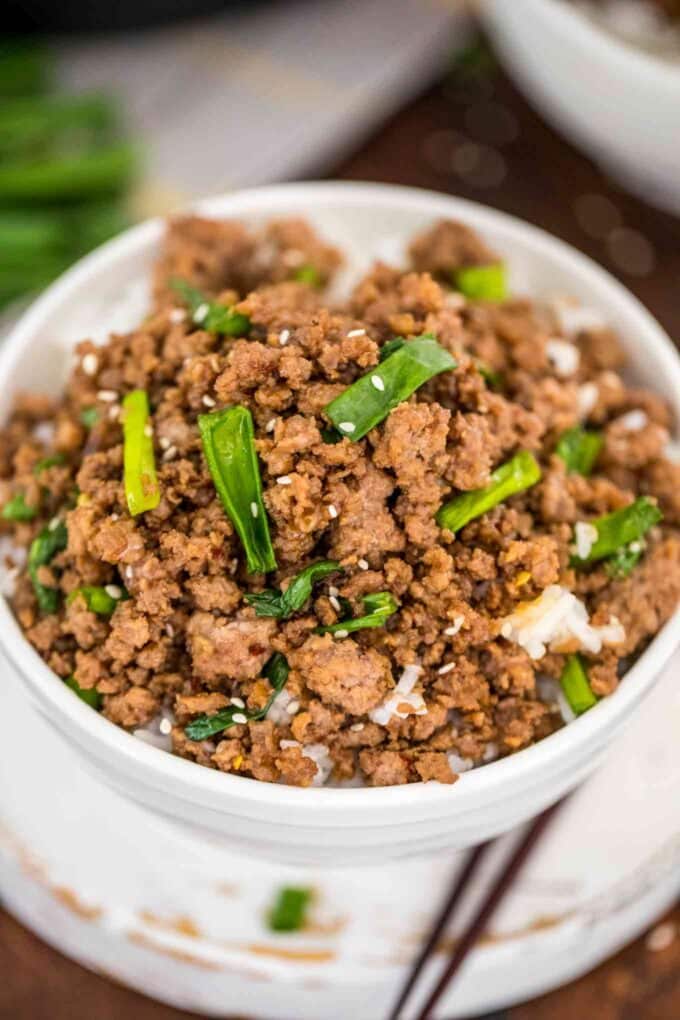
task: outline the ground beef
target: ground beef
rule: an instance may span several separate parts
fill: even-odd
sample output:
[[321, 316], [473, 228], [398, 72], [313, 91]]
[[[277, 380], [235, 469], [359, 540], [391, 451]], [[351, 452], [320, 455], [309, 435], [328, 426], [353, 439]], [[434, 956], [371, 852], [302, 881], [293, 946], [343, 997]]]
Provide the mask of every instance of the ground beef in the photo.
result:
[[[238, 223], [187, 217], [171, 221], [155, 271], [153, 307], [139, 329], [98, 346], [84, 340], [62, 399], [20, 394], [0, 442], [0, 503], [24, 500], [27, 520], [0, 519], [0, 533], [14, 544], [14, 610], [26, 636], [58, 676], [100, 696], [103, 715], [131, 731], [169, 725], [173, 752], [205, 767], [266, 781], [311, 786], [326, 781], [385, 785], [429, 781], [453, 783], [460, 769], [518, 751], [563, 725], [545, 678], [560, 678], [568, 645], [535, 659], [503, 629], [504, 618], [556, 589], [576, 594], [596, 627], [623, 627], [623, 639], [583, 655], [592, 689], [601, 698], [625, 681], [624, 668], [671, 616], [680, 595], [680, 467], [665, 456], [672, 416], [659, 395], [626, 384], [621, 343], [605, 327], [565, 336], [555, 307], [519, 297], [497, 302], [469, 301], [451, 288], [457, 269], [500, 261], [466, 225], [443, 221], [413, 240], [406, 269], [378, 264], [357, 284], [345, 303], [331, 305], [323, 291], [341, 262], [341, 255], [301, 220], [278, 221], [253, 232]], [[266, 577], [247, 572], [242, 544], [215, 491], [197, 428], [197, 415], [234, 402], [247, 406], [253, 417], [265, 506], [279, 569]], [[379, 362], [384, 342], [431, 332], [458, 364], [425, 384], [358, 442], [330, 434], [325, 406]], [[640, 494], [658, 501], [665, 519], [645, 536], [639, 562], [628, 577], [612, 577], [602, 565], [576, 571], [572, 564], [574, 526], [627, 505]], [[148, 392], [161, 499], [156, 509], [131, 518], [123, 484], [122, 396], [136, 387]], [[438, 526], [435, 514], [444, 501], [487, 485], [495, 469], [520, 449], [533, 450], [542, 467], [540, 484], [494, 507], [454, 534]], [[221, 337], [193, 324], [169, 282], [179, 276], [250, 319], [248, 336]], [[309, 563], [332, 559], [338, 566], [289, 617], [259, 616], [245, 596], [286, 587]], [[37, 571], [38, 581], [54, 590], [57, 612], [41, 610], [20, 552], [57, 517], [67, 525], [67, 545]], [[603, 434], [603, 448], [590, 477], [569, 473], [554, 449], [562, 432], [583, 421]], [[390, 592], [398, 609], [376, 627], [333, 635], [318, 630], [365, 613], [364, 598], [378, 592]], [[215, 712], [232, 713], [233, 725], [205, 740], [192, 740], [188, 725]], [[87, 601], [87, 586], [105, 587], [117, 597], [113, 613], [97, 614]], [[572, 345], [567, 373], [554, 356], [554, 340]], [[283, 656], [290, 671], [280, 691], [270, 665]]]
[[337, 642], [329, 635], [319, 636], [313, 635], [290, 657], [291, 666], [301, 674], [308, 688], [318, 694], [324, 703], [337, 706], [352, 715], [363, 715], [378, 704], [391, 686], [391, 669], [389, 659], [372, 648], [363, 649], [353, 642]]

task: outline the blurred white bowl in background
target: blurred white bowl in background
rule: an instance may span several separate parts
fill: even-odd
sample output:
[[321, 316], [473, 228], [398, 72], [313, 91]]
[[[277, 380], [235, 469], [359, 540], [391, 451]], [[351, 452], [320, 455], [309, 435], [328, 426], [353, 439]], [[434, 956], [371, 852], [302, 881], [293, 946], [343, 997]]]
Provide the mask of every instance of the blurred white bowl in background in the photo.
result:
[[479, 0], [480, 13], [499, 56], [530, 102], [559, 130], [591, 156], [628, 189], [651, 203], [680, 215], [680, 60], [676, 63], [654, 55], [619, 39], [564, 0]]

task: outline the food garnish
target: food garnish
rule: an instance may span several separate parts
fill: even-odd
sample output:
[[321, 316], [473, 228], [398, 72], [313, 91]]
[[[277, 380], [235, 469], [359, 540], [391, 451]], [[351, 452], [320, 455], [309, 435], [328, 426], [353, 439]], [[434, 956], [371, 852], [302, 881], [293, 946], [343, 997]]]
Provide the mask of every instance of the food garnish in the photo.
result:
[[456, 368], [457, 362], [432, 336], [424, 335], [412, 341], [404, 341], [382, 361], [345, 390], [325, 408], [325, 412], [340, 433], [352, 441], [357, 441], [388, 416], [396, 406], [406, 400], [423, 384], [438, 374]]
[[496, 469], [491, 475], [491, 482], [483, 488], [463, 493], [441, 507], [436, 516], [437, 522], [441, 527], [455, 533], [472, 520], [482, 515], [511, 496], [526, 490], [536, 484], [541, 479], [541, 471], [538, 463], [531, 452], [523, 450]]
[[296, 887], [282, 887], [278, 892], [276, 899], [268, 914], [268, 923], [270, 930], [278, 932], [291, 932], [300, 930], [304, 925], [306, 913], [312, 899], [312, 890], [308, 888]]
[[310, 596], [315, 583], [332, 573], [343, 569], [337, 561], [321, 561], [307, 567], [292, 579], [286, 590], [267, 589], [261, 592], [246, 594], [245, 599], [248, 603], [254, 606], [257, 616], [286, 619], [302, 608]]
[[95, 688], [84, 689], [80, 686], [74, 676], [70, 676], [64, 682], [80, 699], [92, 708], [99, 711], [102, 704], [102, 697]]
[[67, 546], [68, 534], [64, 522], [56, 518], [43, 529], [33, 541], [29, 549], [27, 564], [27, 568], [34, 590], [39, 607], [45, 613], [56, 613], [59, 603], [59, 590], [45, 585], [40, 581], [38, 575], [40, 567], [48, 565], [57, 553], [63, 550]]
[[572, 556], [572, 564], [579, 565], [606, 559], [632, 544], [638, 542], [650, 529], [662, 519], [662, 513], [658, 506], [647, 497], [640, 497], [627, 506], [589, 522], [597, 534], [587, 554], [581, 556], [576, 551]]
[[389, 617], [397, 611], [399, 605], [390, 592], [378, 592], [363, 596], [361, 600], [366, 613], [359, 617], [342, 620], [334, 624], [317, 628], [316, 633], [323, 634], [328, 633], [333, 634], [338, 638], [345, 637], [351, 632], [363, 629], [383, 626]]
[[571, 654], [567, 659], [560, 677], [560, 684], [569, 705], [576, 716], [580, 715], [594, 706], [598, 700], [591, 688], [586, 670], [581, 657], [576, 654]]
[[235, 528], [246, 553], [248, 571], [252, 573], [265, 573], [276, 569], [277, 565], [270, 535], [268, 521], [263, 499], [260, 472], [255, 446], [253, 421], [250, 411], [240, 404], [219, 411], [199, 416], [198, 423], [207, 462], [217, 491], [224, 508]]
[[568, 473], [575, 473], [588, 477], [591, 473], [604, 443], [602, 433], [578, 427], [574, 427], [565, 431], [559, 439], [555, 451], [565, 464]]
[[1, 515], [3, 519], [18, 522], [28, 522], [34, 519], [38, 514], [38, 508], [30, 506], [26, 502], [24, 493], [16, 493], [3, 507]]
[[160, 504], [160, 490], [156, 473], [152, 430], [150, 422], [148, 394], [143, 390], [135, 390], [125, 396], [122, 402], [122, 416], [124, 443], [124, 483], [126, 499], [129, 511], [132, 516], [154, 509]]
[[112, 584], [104, 586], [82, 586], [75, 589], [68, 595], [67, 604], [72, 604], [78, 597], [82, 597], [90, 611], [102, 616], [110, 616], [120, 602], [128, 599], [129, 595], [124, 589]]
[[297, 282], [303, 283], [315, 288], [320, 288], [323, 284], [323, 280], [317, 268], [309, 263], [298, 268], [295, 272], [293, 278]]
[[242, 337], [249, 333], [251, 326], [250, 320], [246, 315], [236, 312], [231, 308], [216, 301], [205, 297], [202, 292], [182, 279], [173, 279], [170, 283], [171, 287], [182, 299], [188, 307], [193, 324], [208, 332], [218, 335]]
[[507, 288], [506, 269], [504, 264], [500, 262], [484, 266], [468, 266], [457, 269], [453, 274], [454, 287], [470, 300], [481, 300], [493, 302], [501, 302], [507, 298]]
[[243, 725], [248, 722], [264, 719], [278, 693], [283, 689], [288, 678], [289, 666], [284, 655], [276, 651], [266, 663], [261, 674], [268, 679], [274, 691], [261, 709], [248, 710], [241, 699], [232, 699], [232, 704], [210, 715], [205, 714], [198, 717], [185, 727], [185, 736], [194, 741], [202, 741], [235, 725]]

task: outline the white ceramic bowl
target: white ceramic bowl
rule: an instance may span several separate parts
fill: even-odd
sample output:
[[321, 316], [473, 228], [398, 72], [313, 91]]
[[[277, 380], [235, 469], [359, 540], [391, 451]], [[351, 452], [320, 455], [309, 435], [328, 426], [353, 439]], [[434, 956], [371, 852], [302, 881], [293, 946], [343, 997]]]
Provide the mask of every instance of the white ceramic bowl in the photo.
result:
[[[665, 627], [631, 669], [617, 692], [576, 722], [527, 750], [463, 775], [454, 786], [430, 784], [388, 788], [304, 789], [268, 784], [203, 768], [146, 745], [91, 711], [60, 682], [23, 637], [7, 603], [0, 601], [0, 645], [39, 712], [78, 753], [83, 768], [95, 769], [104, 783], [178, 823], [202, 828], [234, 845], [284, 861], [350, 863], [471, 845], [514, 827], [570, 790], [595, 768], [612, 740], [651, 688], [678, 640], [677, 618]], [[593, 262], [543, 232], [491, 209], [429, 192], [371, 184], [319, 183], [282, 185], [224, 196], [202, 203], [201, 210], [217, 217], [239, 217], [254, 223], [274, 216], [303, 215], [349, 254], [351, 269], [359, 273], [377, 256], [400, 250], [413, 233], [440, 217], [458, 217], [471, 225], [509, 261], [512, 288], [537, 295], [568, 293], [600, 311], [621, 336], [639, 381], [654, 387], [668, 399], [680, 419], [680, 359], [666, 335], [635, 298]], [[0, 415], [5, 416], [17, 389], [58, 390], [69, 367], [68, 349], [84, 335], [105, 336], [109, 328], [135, 324], [144, 310], [146, 279], [163, 230], [162, 222], [152, 221], [130, 231], [89, 256], [58, 281], [32, 307], [12, 333], [0, 355]]]
[[622, 183], [648, 201], [680, 214], [680, 64], [661, 59], [620, 40], [563, 0], [480, 0], [480, 11], [497, 51], [527, 97], [557, 128], [620, 179]]

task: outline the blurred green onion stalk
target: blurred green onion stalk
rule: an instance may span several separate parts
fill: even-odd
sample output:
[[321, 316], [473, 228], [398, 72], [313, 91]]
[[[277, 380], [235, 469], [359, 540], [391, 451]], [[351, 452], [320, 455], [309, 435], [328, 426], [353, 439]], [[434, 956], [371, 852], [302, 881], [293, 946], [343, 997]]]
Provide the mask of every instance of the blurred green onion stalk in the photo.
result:
[[123, 137], [117, 103], [107, 95], [62, 95], [52, 91], [53, 80], [51, 55], [37, 42], [0, 39], [0, 309], [14, 300], [44, 287], [80, 256], [128, 226], [124, 200], [133, 178], [137, 161], [134, 147]]

